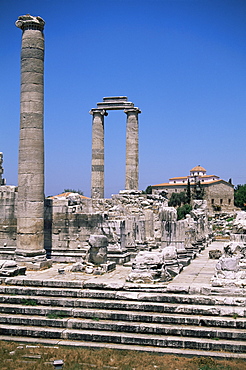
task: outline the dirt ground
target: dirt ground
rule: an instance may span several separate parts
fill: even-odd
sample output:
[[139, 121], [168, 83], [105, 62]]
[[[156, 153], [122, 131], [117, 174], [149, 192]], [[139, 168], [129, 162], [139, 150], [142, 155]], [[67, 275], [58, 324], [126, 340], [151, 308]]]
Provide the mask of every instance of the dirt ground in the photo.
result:
[[89, 369], [122, 370], [200, 370], [246, 370], [246, 360], [233, 359], [229, 360], [213, 359], [209, 357], [193, 357], [189, 358], [181, 356], [167, 355], [161, 355], [153, 353], [149, 353], [133, 351], [125, 351], [106, 349], [87, 349], [78, 347], [50, 346], [20, 343], [14, 342], [0, 341], [0, 370], [35, 370], [54, 369], [53, 364], [55, 360], [63, 360], [64, 364], [62, 370], [85, 370]]

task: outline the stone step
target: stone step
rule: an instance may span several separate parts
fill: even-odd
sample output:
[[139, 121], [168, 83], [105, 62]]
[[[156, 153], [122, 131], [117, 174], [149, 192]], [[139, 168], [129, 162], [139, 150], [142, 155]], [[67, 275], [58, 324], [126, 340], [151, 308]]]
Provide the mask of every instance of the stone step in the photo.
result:
[[246, 329], [246, 317], [237, 317], [237, 318], [213, 316], [188, 315], [177, 313], [158, 313], [152, 312], [126, 311], [121, 311], [119, 310], [115, 311], [103, 309], [90, 309], [92, 308], [80, 309], [76, 308], [72, 310], [73, 317], [87, 318], [91, 318], [101, 320], [131, 321], [147, 323], [167, 323], [175, 325], [193, 325], [205, 327], [211, 327], [239, 328]]
[[32, 306], [9, 304], [0, 305], [0, 315], [2, 316], [11, 314], [13, 318], [17, 315], [21, 315], [49, 317], [61, 317], [67, 320], [69, 318], [76, 318], [98, 320], [105, 320], [127, 322], [157, 323], [175, 325], [184, 325], [204, 327], [225, 328], [232, 329], [230, 328], [245, 329], [246, 327], [246, 318], [238, 317], [237, 318], [213, 316], [187, 315], [176, 313], [160, 313], [152, 312], [130, 311], [111, 310], [86, 308], [67, 308], [59, 306]]
[[66, 308], [59, 306], [36, 306], [12, 304], [3, 304], [5, 305], [0, 305], [0, 314], [12, 314], [14, 318], [14, 314], [31, 315], [45, 316], [52, 315], [59, 315], [67, 318], [69, 317], [73, 317], [73, 309], [71, 308]]
[[11, 285], [26, 286], [47, 287], [73, 289], [78, 289], [76, 288], [95, 290], [93, 289], [108, 290], [113, 290], [117, 289], [123, 291], [132, 291], [161, 293], [165, 292], [170, 295], [171, 294], [191, 295], [196, 294], [200, 296], [218, 297], [231, 297], [240, 298], [245, 297], [245, 289], [237, 287], [220, 287], [206, 286], [202, 287], [200, 286], [192, 287], [188, 284], [178, 284], [173, 282], [169, 283], [145, 284], [139, 284], [127, 282], [103, 282], [98, 281], [92, 277], [92, 279], [82, 280], [67, 280], [63, 278], [57, 279], [30, 279], [26, 276], [22, 277], [11, 277], [7, 278], [3, 277], [0, 279], [0, 283], [11, 286]]
[[36, 327], [31, 326], [5, 325], [0, 325], [0, 336], [18, 336], [38, 338], [61, 339], [83, 341], [113, 343], [132, 345], [152, 346], [176, 348], [203, 350], [204, 351], [221, 351], [237, 353], [246, 353], [246, 341], [234, 340], [233, 341], [215, 338], [213, 339], [176, 336], [151, 334], [151, 335], [140, 333], [117, 333], [109, 331], [77, 330], [73, 329], [51, 328]]
[[96, 317], [93, 319], [63, 318], [59, 317], [59, 311], [56, 316], [53, 312], [53, 318], [49, 317], [39, 316], [11, 315], [4, 315], [0, 314], [0, 324], [26, 326], [52, 327], [65, 328], [80, 330], [93, 330], [117, 332], [135, 333], [152, 334], [165, 335], [202, 338], [208, 338], [217, 340], [221, 339], [238, 340], [246, 340], [246, 334], [245, 329], [226, 328], [193, 326], [187, 325], [180, 325], [153, 323], [129, 322], [104, 320], [98, 321]]
[[[14, 341], [19, 343], [40, 344], [52, 346], [64, 346], [77, 347], [97, 349], [104, 349], [104, 348], [120, 350], [130, 350], [142, 352], [153, 353], [179, 355], [190, 357], [204, 357], [205, 355], [209, 357], [221, 359], [230, 358], [242, 359], [246, 359], [246, 353], [237, 353], [218, 351], [206, 351], [191, 349], [177, 348], [159, 347], [149, 346], [131, 345], [129, 348], [129, 345], [113, 343], [105, 343], [98, 342], [66, 340], [43, 338], [35, 338], [29, 337], [15, 336]], [[6, 335], [0, 335], [0, 340], [9, 341], [13, 342], [13, 337]]]
[[135, 300], [147, 302], [158, 302], [190, 304], [209, 305], [221, 305], [228, 306], [226, 305], [235, 306], [246, 307], [246, 297], [235, 297], [217, 296], [213, 297], [209, 296], [162, 293], [158, 293], [131, 291], [132, 292], [124, 291], [102, 290], [80, 289], [53, 288], [45, 287], [8, 286], [0, 285], [0, 294], [19, 295], [39, 296], [66, 297], [104, 299], [127, 300]]
[[0, 297], [0, 303], [4, 304], [8, 303], [21, 305], [42, 305], [66, 307], [89, 308], [120, 310], [129, 310], [150, 312], [171, 313], [175, 313], [195, 315], [231, 316], [232, 317], [246, 317], [246, 307], [229, 306], [219, 305], [213, 306], [207, 305], [183, 304], [152, 302], [134, 301], [102, 299], [79, 298], [63, 297], [30, 296], [15, 295], [11, 296], [2, 294]]

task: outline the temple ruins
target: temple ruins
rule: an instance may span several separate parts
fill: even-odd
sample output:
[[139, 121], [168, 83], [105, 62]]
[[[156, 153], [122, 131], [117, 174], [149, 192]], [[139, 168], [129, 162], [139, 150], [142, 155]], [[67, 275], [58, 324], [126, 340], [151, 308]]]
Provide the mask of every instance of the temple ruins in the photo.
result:
[[107, 110], [124, 110], [127, 116], [126, 135], [126, 164], [125, 187], [126, 190], [138, 190], [138, 164], [139, 160], [138, 149], [138, 114], [142, 112], [132, 103], [128, 101], [127, 97], [107, 97], [103, 98], [103, 102], [97, 103], [97, 108], [93, 108], [89, 113], [93, 115], [92, 134], [92, 163], [91, 186], [91, 198], [104, 198], [104, 116], [108, 115]]
[[[52, 344], [104, 347], [106, 342], [109, 348], [131, 349], [153, 351], [192, 355], [226, 356], [246, 358], [245, 330], [246, 304], [245, 292], [246, 282], [246, 213], [235, 209], [230, 201], [230, 213], [214, 211], [205, 199], [192, 199], [190, 212], [180, 220], [177, 216], [177, 208], [168, 206], [168, 199], [162, 191], [165, 186], [170, 188], [170, 184], [158, 184], [150, 195], [139, 189], [138, 115], [142, 112], [125, 96], [106, 97], [89, 111], [92, 116], [92, 144], [91, 199], [72, 191], [44, 198], [44, 147], [43, 124], [44, 95], [43, 88], [44, 66], [44, 19], [25, 14], [17, 19], [16, 26], [22, 30], [21, 63], [21, 88], [18, 187], [6, 185], [3, 177], [3, 154], [0, 152], [0, 299], [2, 303], [0, 319], [0, 334], [3, 339], [29, 337], [29, 341], [52, 340]], [[126, 159], [125, 188], [108, 199], [104, 199], [104, 118], [110, 110], [123, 110], [126, 115]]]

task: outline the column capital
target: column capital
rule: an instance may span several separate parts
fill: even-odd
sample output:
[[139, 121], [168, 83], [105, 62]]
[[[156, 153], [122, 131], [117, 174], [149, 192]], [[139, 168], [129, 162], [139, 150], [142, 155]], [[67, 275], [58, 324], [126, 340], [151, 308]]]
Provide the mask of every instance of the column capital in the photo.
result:
[[126, 109], [125, 108], [124, 113], [128, 114], [129, 113], [136, 113], [140, 114], [141, 112], [141, 110], [137, 107], [133, 107], [131, 108]]
[[24, 31], [24, 30], [29, 29], [31, 29], [43, 31], [45, 23], [45, 21], [39, 16], [31, 16], [30, 14], [26, 14], [28, 15], [19, 16], [17, 21], [15, 23], [16, 26]]
[[103, 116], [107, 116], [109, 114], [103, 109], [93, 108], [88, 112], [92, 115], [93, 115], [97, 113]]

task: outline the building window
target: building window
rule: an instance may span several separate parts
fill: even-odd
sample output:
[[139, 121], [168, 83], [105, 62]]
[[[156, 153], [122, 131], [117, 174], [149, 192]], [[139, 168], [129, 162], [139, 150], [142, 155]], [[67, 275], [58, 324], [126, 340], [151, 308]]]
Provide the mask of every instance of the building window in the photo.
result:
[[220, 205], [224, 204], [223, 203], [223, 199], [220, 199]]
[[228, 199], [228, 203], [230, 206], [231, 202], [231, 199]]
[[214, 205], [214, 199], [211, 199], [211, 204]]

